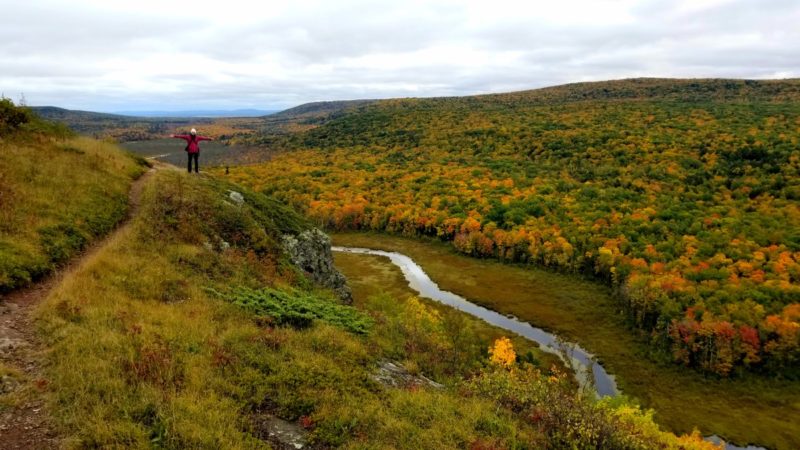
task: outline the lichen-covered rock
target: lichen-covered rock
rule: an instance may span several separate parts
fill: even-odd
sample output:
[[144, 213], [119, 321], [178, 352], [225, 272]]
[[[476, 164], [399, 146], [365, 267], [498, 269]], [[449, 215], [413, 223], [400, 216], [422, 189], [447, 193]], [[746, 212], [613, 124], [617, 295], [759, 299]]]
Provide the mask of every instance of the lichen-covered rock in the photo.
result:
[[331, 288], [340, 299], [346, 303], [352, 303], [352, 294], [345, 277], [334, 267], [330, 239], [326, 234], [317, 228], [313, 228], [302, 232], [298, 235], [286, 235], [282, 237], [283, 248], [289, 256], [292, 263], [305, 272], [315, 282], [325, 287]]
[[380, 362], [378, 369], [371, 377], [376, 381], [386, 386], [399, 388], [418, 387], [429, 387], [438, 389], [442, 389], [444, 386], [422, 375], [412, 375], [402, 364], [385, 360]]
[[234, 191], [230, 190], [232, 191], [228, 191], [229, 195], [229, 197], [235, 204], [239, 206], [243, 205], [245, 201], [244, 197], [241, 193]]

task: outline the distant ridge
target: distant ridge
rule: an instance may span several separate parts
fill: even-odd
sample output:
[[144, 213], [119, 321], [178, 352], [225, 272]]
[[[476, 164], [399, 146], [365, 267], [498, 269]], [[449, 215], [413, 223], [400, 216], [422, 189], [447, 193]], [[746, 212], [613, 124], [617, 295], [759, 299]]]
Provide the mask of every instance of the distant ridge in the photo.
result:
[[99, 112], [80, 110], [74, 110], [52, 106], [34, 106], [30, 108], [43, 117], [54, 120], [79, 117], [101, 119], [120, 119], [143, 118], [153, 119], [160, 118], [174, 119], [175, 118], [206, 118], [237, 117], [259, 117], [271, 115], [280, 110], [236, 109], [238, 110], [196, 110], [174, 111], [122, 111], [110, 113]]
[[456, 96], [426, 97], [403, 97], [395, 98], [312, 102], [299, 105], [273, 114], [264, 118], [269, 122], [281, 122], [300, 119], [320, 124], [344, 113], [353, 112], [362, 107], [408, 101], [437, 102], [442, 100], [473, 104], [497, 104], [514, 103], [551, 104], [595, 100], [647, 100], [705, 101], [711, 100], [732, 101], [800, 101], [800, 78], [786, 79], [761, 80], [708, 78], [687, 79], [681, 78], [630, 78], [614, 80], [571, 83], [510, 92]]
[[373, 103], [380, 101], [378, 100], [363, 99], [361, 100], [322, 101], [302, 104], [273, 114], [270, 118], [276, 119], [295, 118], [303, 116], [325, 116], [346, 110]]
[[167, 134], [177, 127], [211, 123], [215, 119], [209, 118], [169, 117], [145, 117], [75, 110], [49, 106], [30, 107], [34, 113], [47, 120], [63, 123], [73, 130], [81, 134], [98, 137], [112, 137], [121, 142], [127, 141], [153, 139]]
[[800, 99], [800, 79], [762, 80], [706, 78], [689, 79], [677, 78], [632, 78], [628, 79], [573, 83], [513, 92], [461, 97], [480, 99], [524, 98], [544, 102], [564, 102], [588, 100], [627, 99], [660, 99], [689, 101], [706, 100], [757, 100], [780, 101]]
[[128, 117], [122, 115], [79, 110], [73, 110], [52, 106], [33, 106], [29, 108], [45, 119], [54, 120], [60, 120], [80, 118], [87, 119], [124, 119]]
[[[289, 145], [284, 138], [291, 135], [296, 142], [314, 142], [323, 146], [334, 144], [343, 147], [366, 144], [379, 135], [382, 145], [416, 145], [418, 137], [428, 120], [451, 114], [461, 115], [465, 113], [493, 115], [500, 112], [516, 113], [534, 107], [556, 106], [579, 102], [595, 107], [594, 103], [601, 104], [638, 102], [701, 103], [789, 103], [800, 102], [800, 79], [769, 80], [650, 78], [634, 78], [629, 79], [574, 83], [512, 92], [463, 96], [421, 97], [405, 97], [385, 99], [317, 102], [303, 104], [263, 118], [263, 127], [242, 139], [249, 144], [266, 148], [283, 148]], [[404, 122], [401, 126], [397, 119], [402, 116]]]
[[203, 118], [236, 117], [258, 117], [270, 115], [280, 111], [278, 110], [242, 109], [234, 110], [192, 110], [170, 111], [157, 110], [153, 111], [120, 111], [113, 113], [119, 115], [136, 117], [181, 118], [192, 118], [190, 117]]
[[306, 103], [263, 117], [263, 126], [260, 132], [276, 135], [297, 131], [302, 128], [306, 129], [318, 126], [364, 107], [380, 102], [382, 100], [346, 100], [342, 101], [325, 101]]

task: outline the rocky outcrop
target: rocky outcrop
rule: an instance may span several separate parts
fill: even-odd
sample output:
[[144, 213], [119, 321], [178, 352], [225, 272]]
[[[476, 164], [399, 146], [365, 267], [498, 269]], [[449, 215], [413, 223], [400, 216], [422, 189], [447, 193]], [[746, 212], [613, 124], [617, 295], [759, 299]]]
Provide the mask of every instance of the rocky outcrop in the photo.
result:
[[325, 233], [318, 229], [314, 228], [295, 235], [286, 235], [282, 237], [283, 248], [289, 256], [292, 263], [305, 272], [315, 283], [332, 289], [341, 300], [346, 303], [352, 303], [352, 293], [346, 282], [346, 278], [334, 267], [330, 239]]

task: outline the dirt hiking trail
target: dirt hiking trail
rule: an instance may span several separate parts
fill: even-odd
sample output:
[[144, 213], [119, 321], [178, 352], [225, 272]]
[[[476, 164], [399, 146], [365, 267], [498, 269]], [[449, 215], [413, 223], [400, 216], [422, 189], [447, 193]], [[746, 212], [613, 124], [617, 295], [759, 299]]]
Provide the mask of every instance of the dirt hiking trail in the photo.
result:
[[80, 254], [48, 276], [29, 287], [15, 291], [0, 297], [0, 362], [21, 374], [21, 380], [0, 374], [0, 393], [8, 393], [19, 400], [16, 405], [0, 413], [0, 450], [61, 448], [61, 442], [55, 427], [46, 411], [46, 406], [42, 397], [48, 383], [42, 374], [44, 349], [36, 334], [35, 324], [31, 315], [36, 305], [46, 298], [66, 277], [80, 269], [83, 263], [99, 252], [113, 237], [129, 226], [133, 217], [138, 213], [141, 193], [145, 184], [162, 165], [158, 163], [132, 183], [129, 193], [129, 209], [126, 218], [121, 221], [111, 233], [91, 244]]

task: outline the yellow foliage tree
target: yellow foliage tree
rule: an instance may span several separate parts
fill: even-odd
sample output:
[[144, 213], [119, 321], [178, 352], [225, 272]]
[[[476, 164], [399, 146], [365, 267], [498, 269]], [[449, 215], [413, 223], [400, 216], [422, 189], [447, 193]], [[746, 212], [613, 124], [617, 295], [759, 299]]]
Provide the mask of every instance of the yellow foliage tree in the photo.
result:
[[490, 357], [490, 361], [505, 368], [510, 369], [516, 361], [516, 355], [511, 342], [507, 337], [502, 337], [494, 341], [494, 345], [489, 348]]

